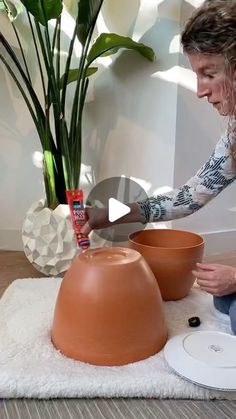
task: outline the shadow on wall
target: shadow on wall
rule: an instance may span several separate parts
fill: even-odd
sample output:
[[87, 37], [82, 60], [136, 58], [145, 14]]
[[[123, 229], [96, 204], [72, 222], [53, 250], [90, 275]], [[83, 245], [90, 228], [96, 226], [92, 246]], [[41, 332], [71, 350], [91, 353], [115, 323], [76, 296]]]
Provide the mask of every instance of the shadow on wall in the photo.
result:
[[[153, 77], [156, 72], [164, 72], [179, 64], [179, 52], [170, 53], [170, 45], [174, 37], [179, 34], [179, 8], [173, 0], [165, 0], [158, 2], [156, 19], [153, 25], [142, 37], [140, 41], [152, 46], [157, 56], [157, 62], [149, 63], [143, 58], [125, 50], [116, 58], [112, 58], [112, 63], [107, 69], [99, 65], [101, 71], [95, 76], [93, 84], [93, 99], [86, 104], [84, 118], [84, 164], [92, 167], [92, 177], [94, 184], [98, 180], [100, 168], [104, 162], [102, 158], [108, 142], [110, 133], [122, 124], [121, 117], [128, 120], [157, 136], [157, 120], [163, 117], [160, 107], [159, 97], [168, 108], [168, 100], [173, 94], [177, 84]], [[110, 31], [133, 36], [141, 5], [141, 0], [120, 1], [106, 0], [103, 5], [102, 14], [105, 24]], [[9, 110], [4, 109], [4, 121], [1, 117], [0, 124], [2, 130], [8, 129], [7, 140], [20, 142], [19, 138], [22, 134], [11, 121], [16, 121], [17, 116], [11, 100], [5, 102]], [[130, 153], [137, 153], [137, 162], [141, 157], [137, 148], [140, 138], [136, 138], [136, 132], [129, 131], [130, 138], [125, 139], [129, 144]], [[30, 56], [32, 42], [29, 33], [25, 31], [24, 47], [26, 46], [26, 55]], [[187, 1], [183, 1], [182, 9], [185, 15], [189, 17], [194, 9]], [[38, 74], [37, 61], [30, 59], [31, 73], [35, 78]], [[3, 91], [0, 97], [10, 97], [10, 92], [6, 82], [0, 84]], [[12, 82], [11, 94], [16, 98], [21, 98], [21, 94]], [[140, 90], [137, 90], [138, 83], [145, 83], [145, 97], [140, 97]], [[62, 45], [64, 50], [68, 50], [70, 38], [65, 34]], [[24, 137], [24, 154], [27, 154], [32, 145], [27, 148], [27, 142], [33, 139]], [[24, 25], [24, 17], [16, 24], [20, 26]], [[74, 56], [72, 65], [76, 66], [77, 60]], [[111, 156], [110, 166], [117, 156]], [[71, 106], [68, 94], [67, 109]], [[150, 164], [155, 164], [155, 157], [150, 153], [153, 160]], [[1, 80], [3, 80], [4, 74], [1, 68]], [[39, 139], [35, 147], [40, 148]], [[148, 174], [145, 170], [144, 178], [148, 178]], [[148, 98], [147, 102], [144, 107], [144, 98]], [[15, 47], [15, 51], [18, 55], [19, 51]], [[68, 91], [74, 88], [70, 85]], [[165, 136], [163, 140], [168, 141]]]
[[[27, 18], [22, 12], [14, 22], [15, 27], [20, 35], [20, 37], [24, 53], [31, 77], [32, 84], [35, 85], [38, 74], [38, 63], [36, 59], [32, 59], [33, 41]], [[14, 32], [11, 24], [8, 18], [3, 14], [0, 15], [1, 28], [4, 35], [11, 46], [18, 59], [24, 69], [24, 64], [22, 58], [20, 49]], [[8, 76], [12, 82], [11, 84], [13, 87], [11, 92], [14, 98], [18, 98], [22, 99], [22, 96], [19, 90], [15, 84], [12, 80], [9, 75]], [[1, 52], [7, 61], [10, 62], [9, 57], [6, 53], [4, 48], [2, 48]], [[41, 96], [41, 86], [38, 92], [40, 98]], [[0, 70], [4, 67], [1, 62]], [[15, 68], [16, 72], [18, 70]]]
[[[16, 126], [11, 122], [16, 121], [17, 117], [12, 101], [5, 99], [10, 97], [10, 90], [8, 86], [6, 75], [4, 71], [2, 66], [0, 66], [0, 81], [1, 79], [0, 88], [0, 95], [1, 99], [5, 98], [4, 103], [4, 118], [3, 116], [3, 112], [1, 112], [0, 119], [0, 127], [5, 131], [6, 131], [12, 135], [12, 137], [18, 137], [20, 133]], [[2, 104], [3, 104], [3, 100], [2, 99]], [[1, 141], [2, 143], [2, 138]]]
[[17, 115], [13, 106], [13, 102], [9, 100], [3, 100], [3, 98], [7, 98], [11, 95], [7, 83], [6, 76], [1, 66], [0, 68], [0, 96], [2, 99], [2, 105], [4, 103], [4, 113], [2, 109], [0, 118], [1, 138], [0, 167], [1, 189], [7, 180], [10, 171], [14, 170], [18, 167], [21, 156], [21, 147], [18, 140], [21, 136], [20, 130], [17, 127], [15, 123], [17, 120]]
[[[157, 59], [154, 63], [150, 63], [130, 51], [123, 51], [117, 58], [113, 58], [110, 67], [99, 72], [93, 85], [93, 100], [86, 104], [86, 111], [84, 129], [84, 165], [91, 165], [93, 173], [91, 175], [93, 182], [100, 181], [101, 167], [105, 165], [113, 166], [115, 161], [122, 153], [120, 144], [120, 153], [110, 154], [106, 151], [110, 149], [109, 140], [110, 134], [118, 128], [122, 132], [122, 120], [129, 120], [133, 126], [141, 127], [140, 132], [147, 131], [157, 136], [157, 126], [158, 120], [163, 120], [163, 114], [160, 110], [161, 104], [164, 110], [169, 108], [168, 103], [175, 93], [178, 84], [162, 79], [154, 74], [168, 71], [179, 64], [180, 54], [177, 47], [176, 52], [170, 52], [170, 46], [174, 37], [179, 35], [179, 29], [180, 11], [173, 0], [165, 0], [158, 4], [156, 18], [152, 26], [142, 37], [139, 41], [151, 46], [156, 53]], [[116, 23], [116, 17], [120, 15], [125, 6], [125, 0], [119, 3], [108, 0], [104, 5], [103, 17], [109, 30], [115, 26], [117, 33], [121, 30], [128, 32], [129, 36], [133, 36], [135, 29], [135, 24], [140, 6], [140, 2], [134, 0], [129, 4], [127, 13], [132, 22], [132, 32], [128, 26], [128, 22]], [[129, 144], [129, 151], [134, 155], [134, 160], [138, 161], [140, 177], [147, 179], [149, 174], [148, 169], [143, 167], [143, 174], [140, 165], [140, 151], [137, 147], [142, 139], [138, 138], [135, 128], [129, 131], [130, 138], [125, 139]], [[186, 16], [190, 16], [195, 8], [184, 0], [184, 11]], [[152, 152], [146, 152], [152, 161], [148, 160], [150, 165], [155, 164], [155, 157]], [[137, 89], [138, 83], [145, 83], [142, 96], [142, 89]], [[168, 142], [169, 139], [160, 135], [160, 141]], [[189, 67], [186, 60], [181, 63], [184, 68]], [[104, 160], [104, 155], [109, 156], [109, 162]], [[167, 125], [169, 116], [165, 115]], [[170, 121], [175, 116], [170, 114]], [[121, 139], [121, 145], [125, 141]]]
[[[0, 90], [1, 104], [0, 121], [1, 139], [0, 164], [1, 190], [4, 190], [4, 180], [9, 185], [9, 179], [14, 179], [14, 170], [15, 172], [15, 178], [14, 182], [10, 182], [11, 186], [16, 182], [16, 201], [19, 208], [22, 197], [21, 185], [25, 185], [29, 177], [27, 170], [34, 151], [41, 149], [40, 142], [27, 107], [18, 88], [1, 63], [0, 68]], [[20, 36], [26, 59], [31, 76], [32, 84], [37, 87], [38, 67], [36, 59], [32, 59], [32, 47], [33, 43], [26, 16], [22, 14], [18, 18], [14, 23]], [[3, 27], [3, 31], [15, 54], [24, 68], [24, 66], [21, 54], [12, 26], [8, 18], [1, 14], [1, 27]], [[7, 62], [10, 63], [10, 58], [2, 47], [1, 52], [4, 56]], [[37, 92], [39, 99], [43, 93], [40, 84]], [[17, 69], [13, 65], [12, 67], [17, 76]], [[35, 177], [35, 181], [38, 175], [36, 168]], [[29, 174], [34, 178], [34, 172]], [[16, 101], [11, 100], [13, 97]], [[21, 102], [17, 103], [18, 99]], [[22, 80], [22, 87], [24, 85]], [[21, 111], [19, 113], [19, 106]], [[25, 120], [25, 113], [27, 117]]]
[[[0, 225], [0, 229], [8, 226], [12, 229], [17, 228], [22, 222], [22, 215], [25, 211], [25, 200], [29, 205], [35, 200], [39, 198], [38, 194], [41, 189], [43, 197], [44, 196], [43, 187], [43, 175], [42, 170], [37, 168], [33, 165], [32, 158], [35, 149], [40, 149], [39, 140], [33, 126], [26, 123], [26, 120], [32, 123], [30, 117], [24, 103], [21, 103], [21, 113], [16, 112], [13, 101], [2, 99], [11, 97], [9, 85], [6, 79], [6, 75], [0, 66], [0, 89], [1, 105], [4, 101], [4, 109], [1, 110], [0, 125], [1, 134], [0, 165], [0, 173], [1, 185], [0, 187], [1, 195], [6, 198], [1, 200], [1, 214], [4, 214], [4, 224]], [[25, 192], [29, 190], [29, 175], [31, 184], [34, 185], [29, 195]], [[27, 131], [20, 128], [26, 124]], [[23, 118], [26, 112], [28, 119]], [[32, 166], [29, 173], [30, 163]], [[12, 84], [12, 88], [16, 87]], [[11, 215], [14, 214], [14, 219]]]
[[130, 37], [133, 35], [136, 22], [139, 12], [141, 4], [140, 0], [106, 0], [103, 4], [101, 13], [105, 24], [107, 28], [110, 32], [114, 32], [120, 34], [125, 34]]

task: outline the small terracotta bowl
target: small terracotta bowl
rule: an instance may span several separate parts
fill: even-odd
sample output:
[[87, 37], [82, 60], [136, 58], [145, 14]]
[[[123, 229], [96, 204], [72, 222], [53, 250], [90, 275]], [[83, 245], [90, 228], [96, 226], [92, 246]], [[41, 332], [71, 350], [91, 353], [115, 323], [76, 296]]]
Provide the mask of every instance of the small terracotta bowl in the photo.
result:
[[88, 250], [80, 254], [73, 262], [71, 267], [67, 272], [63, 280], [57, 297], [51, 334], [53, 345], [65, 355], [74, 359], [97, 365], [121, 365], [144, 359], [160, 351], [167, 340], [167, 331], [163, 311], [162, 299], [156, 279], [147, 263], [139, 253], [131, 249], [118, 247]]
[[129, 237], [129, 247], [139, 252], [145, 258], [152, 270], [157, 280], [163, 300], [177, 300], [186, 296], [189, 292], [193, 284], [195, 279], [191, 272], [196, 267], [196, 263], [202, 261], [204, 246], [204, 239], [199, 235], [191, 232], [171, 229], [151, 229], [132, 233]]

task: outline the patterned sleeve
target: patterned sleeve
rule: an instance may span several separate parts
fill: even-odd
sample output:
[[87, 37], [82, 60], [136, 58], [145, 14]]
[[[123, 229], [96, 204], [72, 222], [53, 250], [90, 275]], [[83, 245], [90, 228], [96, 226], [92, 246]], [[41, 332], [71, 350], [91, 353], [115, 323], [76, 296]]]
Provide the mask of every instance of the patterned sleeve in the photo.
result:
[[168, 193], [154, 196], [142, 201], [138, 202], [140, 211], [146, 222], [151, 222], [164, 220], [166, 221], [187, 216], [197, 211], [201, 208], [236, 179], [236, 162], [231, 155], [231, 145], [234, 140], [227, 132], [219, 141], [216, 146], [214, 151], [208, 161], [199, 169], [197, 173], [182, 186]]

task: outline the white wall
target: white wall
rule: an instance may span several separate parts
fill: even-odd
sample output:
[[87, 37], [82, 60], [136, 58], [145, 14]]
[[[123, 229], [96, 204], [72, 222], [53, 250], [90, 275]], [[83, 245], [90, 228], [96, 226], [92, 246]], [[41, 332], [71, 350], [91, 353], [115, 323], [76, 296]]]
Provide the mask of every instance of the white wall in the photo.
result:
[[[186, 84], [186, 73], [181, 73], [179, 68], [188, 66], [179, 52], [178, 38], [180, 22], [188, 16], [199, 1], [159, 0], [105, 0], [103, 8], [103, 18], [99, 22], [99, 32], [105, 25], [108, 30], [133, 37], [153, 47], [157, 55], [157, 62], [151, 63], [132, 52], [123, 52], [117, 57], [104, 60], [90, 88], [84, 121], [84, 150], [83, 161], [89, 177], [95, 182], [110, 176], [126, 175], [140, 180], [150, 194], [164, 186], [173, 187], [185, 181], [208, 156], [218, 137], [222, 125], [214, 112], [196, 99], [193, 91], [187, 87], [192, 87], [192, 81]], [[1, 208], [0, 227], [0, 248], [9, 249], [21, 249], [21, 239], [20, 230], [25, 213], [33, 201], [45, 195], [41, 169], [34, 166], [33, 157], [35, 151], [40, 151], [40, 144], [29, 114], [14, 85], [0, 65], [0, 179]], [[235, 214], [228, 209], [235, 204], [233, 191], [231, 187], [199, 214], [174, 222], [174, 226], [201, 232], [215, 232], [235, 229]], [[232, 242], [225, 243], [225, 236], [218, 249], [212, 248], [215, 252], [223, 250]], [[1, 18], [0, 22], [4, 29], [9, 30], [6, 21]]]

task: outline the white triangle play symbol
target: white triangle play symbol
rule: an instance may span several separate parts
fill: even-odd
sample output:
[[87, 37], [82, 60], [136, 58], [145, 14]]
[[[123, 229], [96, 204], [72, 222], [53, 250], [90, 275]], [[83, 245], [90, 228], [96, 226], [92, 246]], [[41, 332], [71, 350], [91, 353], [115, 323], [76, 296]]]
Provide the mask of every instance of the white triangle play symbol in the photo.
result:
[[132, 210], [126, 205], [114, 198], [109, 198], [108, 213], [108, 217], [110, 222], [113, 222], [117, 220], [127, 214]]

